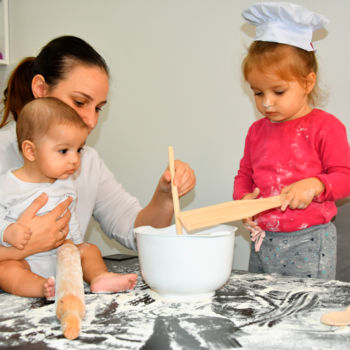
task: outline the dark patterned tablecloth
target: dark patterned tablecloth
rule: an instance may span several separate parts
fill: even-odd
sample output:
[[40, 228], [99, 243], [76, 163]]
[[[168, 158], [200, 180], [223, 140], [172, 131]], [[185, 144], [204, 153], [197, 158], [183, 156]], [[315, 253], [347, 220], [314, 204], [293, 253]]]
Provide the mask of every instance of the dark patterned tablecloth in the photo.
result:
[[[0, 349], [23, 349], [27, 350], [56, 349], [94, 349], [148, 349], [152, 350], [181, 349], [232, 349], [232, 348], [281, 350], [286, 349], [350, 349], [350, 327], [339, 328], [326, 326], [320, 323], [320, 316], [327, 312], [345, 308], [350, 302], [350, 283], [263, 275], [255, 275], [234, 270], [229, 280], [213, 298], [199, 302], [187, 303], [168, 302], [162, 299], [147, 287], [140, 277], [137, 286], [133, 291], [115, 294], [92, 294], [86, 291], [86, 316], [82, 325], [82, 330], [78, 339], [70, 341], [63, 337], [59, 323], [55, 316], [55, 304], [42, 299], [22, 298], [2, 293], [0, 297]], [[140, 271], [137, 258], [120, 261], [106, 260], [110, 270], [122, 273]]]

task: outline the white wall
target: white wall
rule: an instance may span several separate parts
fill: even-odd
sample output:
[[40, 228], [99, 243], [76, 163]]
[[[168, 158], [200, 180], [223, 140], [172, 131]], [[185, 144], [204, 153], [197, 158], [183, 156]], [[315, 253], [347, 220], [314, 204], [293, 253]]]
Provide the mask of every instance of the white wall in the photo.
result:
[[[89, 144], [95, 146], [121, 183], [145, 205], [150, 199], [159, 177], [167, 165], [167, 145], [174, 145], [176, 157], [188, 161], [195, 170], [198, 178], [196, 190], [181, 201], [182, 209], [190, 209], [231, 200], [233, 178], [238, 168], [244, 145], [244, 140], [248, 127], [257, 118], [249, 91], [241, 78], [240, 63], [251, 40], [253, 29], [246, 25], [240, 15], [241, 11], [255, 1], [239, 0], [97, 0], [9, 0], [10, 20], [10, 53], [11, 67], [0, 66], [1, 88], [9, 72], [22, 57], [36, 54], [45, 43], [56, 36], [71, 34], [82, 37], [94, 46], [107, 60], [111, 71], [111, 86], [108, 105], [103, 112], [99, 126], [90, 137]], [[350, 131], [350, 116], [347, 110], [349, 72], [347, 68], [350, 57], [347, 33], [350, 2], [346, 0], [294, 1], [325, 15], [332, 21], [327, 28], [330, 33], [322, 32], [323, 39], [315, 42], [318, 52], [321, 80], [330, 96], [324, 108], [339, 117]], [[237, 224], [240, 228], [237, 236], [234, 267], [246, 269], [249, 254], [247, 233]], [[92, 225], [88, 236], [89, 240], [99, 245], [104, 254], [112, 254], [123, 249], [100, 234], [96, 225]]]

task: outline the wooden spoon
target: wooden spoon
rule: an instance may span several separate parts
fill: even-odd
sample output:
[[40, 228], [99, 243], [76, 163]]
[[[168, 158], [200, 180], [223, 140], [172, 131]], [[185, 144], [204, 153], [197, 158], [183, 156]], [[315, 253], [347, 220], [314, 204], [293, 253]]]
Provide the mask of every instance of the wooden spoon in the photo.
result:
[[178, 192], [177, 187], [173, 183], [174, 176], [175, 174], [174, 155], [174, 151], [172, 146], [168, 146], [168, 151], [169, 167], [171, 175], [171, 186], [173, 203], [174, 209], [174, 213], [176, 229], [176, 233], [180, 235], [182, 234], [182, 226], [179, 220], [180, 209]]
[[345, 310], [341, 311], [331, 312], [326, 314], [321, 317], [321, 322], [327, 325], [334, 326], [345, 326], [350, 325], [350, 306], [348, 306]]
[[182, 211], [179, 216], [181, 222], [187, 231], [197, 230], [203, 228], [229, 222], [234, 221], [253, 216], [263, 211], [281, 206], [284, 198], [281, 194], [277, 196], [257, 199], [240, 200], [232, 201], [192, 210], [186, 211]]

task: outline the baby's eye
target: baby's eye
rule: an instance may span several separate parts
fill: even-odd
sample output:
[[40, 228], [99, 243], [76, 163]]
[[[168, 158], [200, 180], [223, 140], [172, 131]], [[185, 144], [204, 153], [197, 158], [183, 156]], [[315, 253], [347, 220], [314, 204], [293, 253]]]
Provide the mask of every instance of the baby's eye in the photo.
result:
[[80, 147], [77, 152], [80, 153], [84, 150], [84, 147]]
[[67, 149], [63, 149], [58, 151], [60, 152], [58, 153], [65, 154], [66, 154], [68, 150]]
[[254, 95], [257, 96], [261, 96], [264, 94], [262, 92], [258, 91], [254, 91]]

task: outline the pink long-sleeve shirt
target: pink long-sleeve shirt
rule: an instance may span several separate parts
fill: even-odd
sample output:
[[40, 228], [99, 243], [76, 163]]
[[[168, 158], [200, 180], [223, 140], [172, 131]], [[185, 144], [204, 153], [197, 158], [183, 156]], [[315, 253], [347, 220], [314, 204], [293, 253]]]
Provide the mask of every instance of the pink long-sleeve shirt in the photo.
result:
[[303, 229], [315, 225], [327, 223], [335, 216], [337, 211], [334, 201], [350, 195], [350, 150], [345, 127], [335, 116], [318, 109], [313, 109], [310, 113], [300, 118], [280, 123], [273, 123], [266, 118], [256, 121], [250, 128], [246, 138], [244, 154], [240, 164], [240, 168], [234, 182], [234, 188], [233, 199], [240, 199], [246, 194], [252, 192], [257, 186], [260, 190], [260, 197], [266, 197], [278, 195], [284, 187], [300, 180], [312, 177], [316, 177], [324, 183], [326, 189], [305, 209], [287, 209], [284, 213], [279, 209], [270, 210], [257, 215], [256, 219], [259, 226], [264, 230], [278, 232], [289, 232]]

